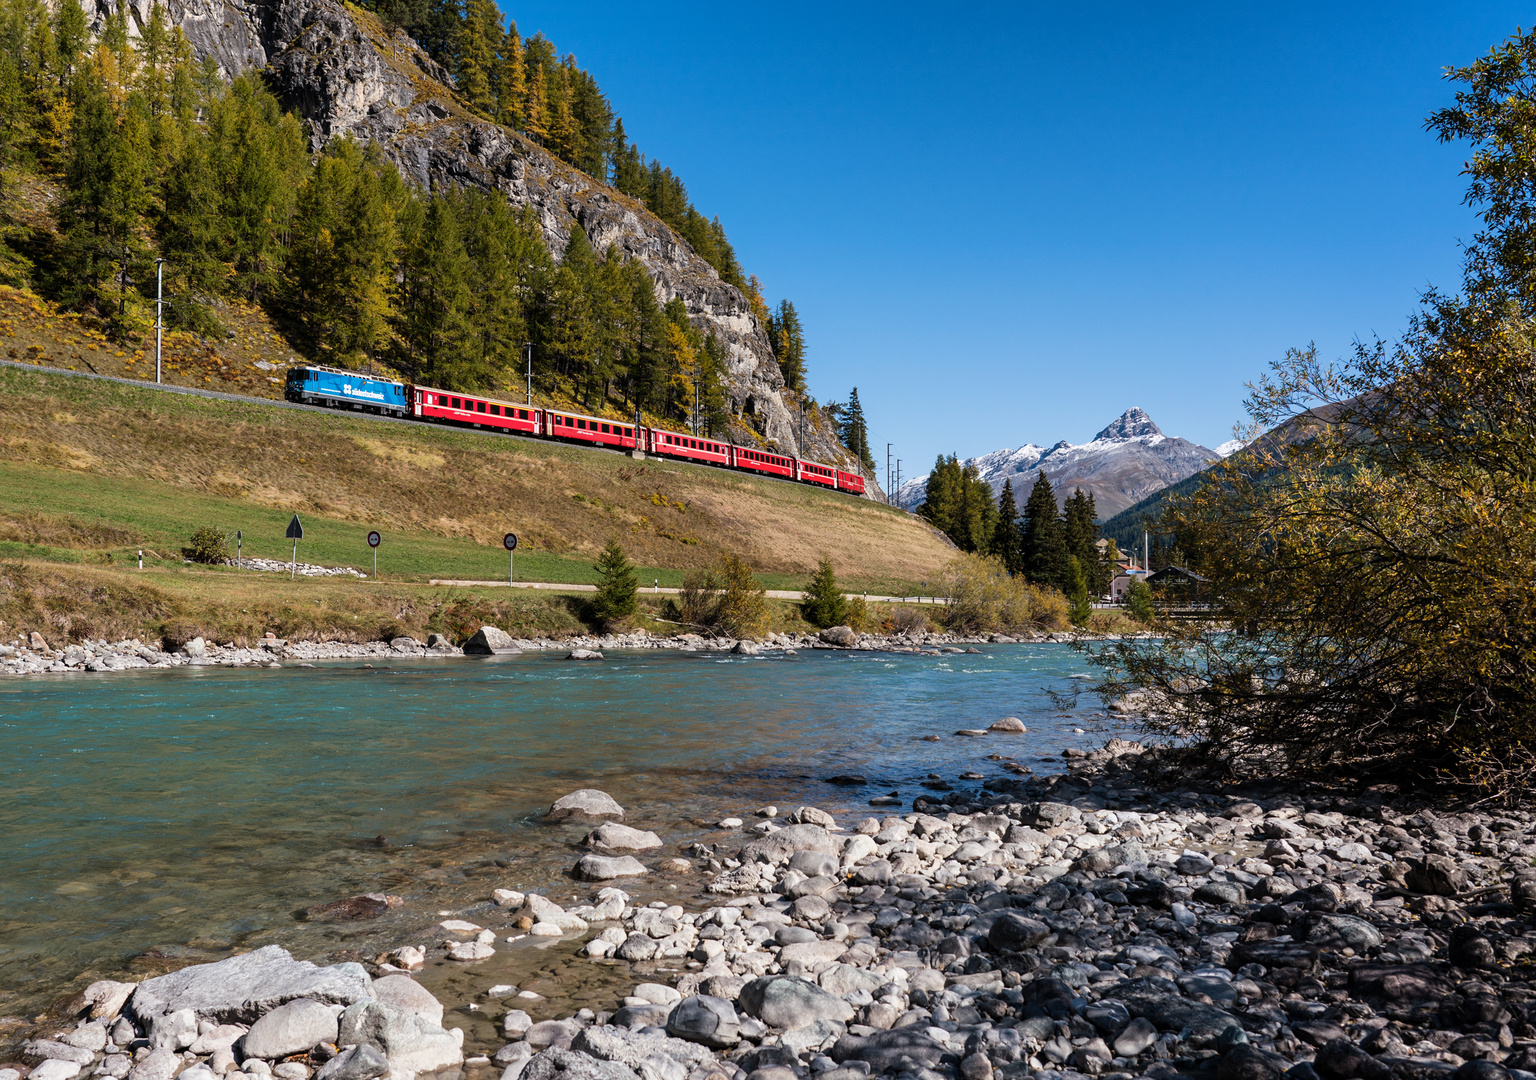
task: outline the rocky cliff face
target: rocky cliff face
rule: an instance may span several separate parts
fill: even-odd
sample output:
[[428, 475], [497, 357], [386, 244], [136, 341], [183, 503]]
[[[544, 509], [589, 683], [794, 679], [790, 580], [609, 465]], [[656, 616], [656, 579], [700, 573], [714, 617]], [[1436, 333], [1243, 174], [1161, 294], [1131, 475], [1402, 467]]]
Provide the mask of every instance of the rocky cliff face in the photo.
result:
[[[1133, 406], [1095, 436], [1091, 443], [1075, 446], [1063, 440], [1048, 448], [1030, 443], [1016, 449], [1004, 449], [963, 462], [975, 465], [983, 479], [999, 492], [1005, 480], [1011, 480], [1021, 510], [1040, 471], [1045, 471], [1060, 504], [1077, 488], [1092, 493], [1102, 521], [1144, 498], [1203, 469], [1220, 456], [1217, 452], [1180, 438], [1165, 436], [1144, 410]], [[926, 498], [926, 475], [903, 484], [897, 494], [897, 504], [913, 510]]]
[[[783, 450], [847, 468], [855, 463], [828, 429], [807, 419], [802, 446], [798, 406], [785, 401], [782, 379], [764, 331], [741, 291], [726, 283], [680, 236], [636, 202], [551, 156], [528, 138], [472, 115], [455, 99], [448, 74], [402, 32], [390, 38], [373, 17], [350, 10], [334, 0], [164, 0], [167, 13], [184, 30], [198, 57], [213, 56], [225, 77], [265, 68], [278, 96], [307, 123], [316, 149], [335, 136], [377, 142], [406, 177], [418, 185], [461, 185], [497, 191], [519, 206], [532, 206], [540, 219], [548, 248], [558, 257], [575, 229], [582, 229], [599, 253], [612, 245], [650, 270], [661, 302], [681, 296], [696, 327], [713, 330], [730, 349], [727, 387], [736, 417]], [[154, 0], [122, 0], [130, 5], [130, 25], [147, 23]], [[98, 30], [114, 0], [95, 0]], [[869, 475], [870, 497], [884, 498]]]

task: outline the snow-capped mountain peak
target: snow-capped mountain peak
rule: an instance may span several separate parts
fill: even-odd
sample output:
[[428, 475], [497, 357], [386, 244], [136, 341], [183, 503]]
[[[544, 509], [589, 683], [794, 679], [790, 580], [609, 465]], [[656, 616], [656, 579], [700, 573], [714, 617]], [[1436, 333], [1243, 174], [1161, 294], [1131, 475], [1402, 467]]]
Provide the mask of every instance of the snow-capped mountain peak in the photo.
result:
[[1132, 406], [1113, 422], [1107, 426], [1096, 435], [1094, 441], [1123, 441], [1148, 436], [1159, 436], [1163, 435], [1159, 427], [1144, 410], [1137, 406]]
[[1244, 448], [1248, 445], [1246, 441], [1239, 439], [1232, 439], [1222, 443], [1214, 448], [1214, 453], [1224, 459], [1230, 456], [1234, 453]]
[[[1109, 517], [1150, 494], [1199, 471], [1218, 458], [1219, 453], [1180, 438], [1166, 436], [1143, 409], [1132, 406], [1085, 445], [1075, 445], [1063, 439], [1046, 448], [1032, 442], [1015, 449], [1006, 448], [965, 460], [998, 492], [1006, 481], [1011, 481], [1017, 504], [1022, 506], [1040, 472], [1045, 472], [1058, 499], [1064, 501], [1077, 487], [1094, 495], [1100, 518]], [[926, 498], [927, 475], [904, 483], [896, 494], [898, 505], [915, 510]]]

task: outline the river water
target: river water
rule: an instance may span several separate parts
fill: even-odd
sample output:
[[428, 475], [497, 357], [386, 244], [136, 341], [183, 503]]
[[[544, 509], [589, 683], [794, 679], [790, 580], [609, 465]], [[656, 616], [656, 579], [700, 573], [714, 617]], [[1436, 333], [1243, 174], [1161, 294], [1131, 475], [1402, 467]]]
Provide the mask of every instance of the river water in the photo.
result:
[[[982, 653], [936, 657], [814, 651], [796, 657], [614, 652], [604, 663], [571, 663], [554, 654], [252, 670], [203, 668], [6, 680], [0, 689], [0, 1013], [25, 1017], [88, 977], [152, 974], [168, 966], [274, 942], [317, 960], [372, 955], [443, 910], [463, 911], [499, 887], [545, 890], [563, 899], [587, 889], [565, 877], [583, 829], [542, 825], [537, 816], [558, 796], [578, 787], [602, 787], [628, 808], [627, 824], [658, 831], [674, 855], [694, 839], [721, 839], [711, 823], [774, 802], [788, 810], [805, 801], [836, 812], [866, 809], [871, 796], [898, 792], [907, 810], [931, 773], [964, 788], [961, 774], [1004, 775], [988, 754], [1008, 755], [1043, 773], [1064, 747], [1098, 744], [1112, 732], [1093, 698], [1065, 711], [1057, 695], [1085, 688], [1086, 659], [1063, 644], [985, 646]], [[379, 921], [341, 926], [303, 920], [301, 909], [365, 890], [400, 894], [407, 904]], [[1030, 733], [973, 739], [952, 735], [1010, 714], [1024, 719]], [[654, 875], [628, 888], [649, 898], [698, 888]], [[830, 786], [835, 774], [861, 774], [866, 788]]]

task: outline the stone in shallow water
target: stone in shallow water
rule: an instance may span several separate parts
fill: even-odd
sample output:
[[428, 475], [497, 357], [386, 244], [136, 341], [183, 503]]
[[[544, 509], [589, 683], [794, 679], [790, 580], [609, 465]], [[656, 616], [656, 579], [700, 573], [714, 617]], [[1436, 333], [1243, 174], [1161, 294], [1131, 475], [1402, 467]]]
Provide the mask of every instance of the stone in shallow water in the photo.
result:
[[591, 881], [604, 881], [622, 877], [642, 876], [648, 873], [647, 868], [632, 856], [621, 856], [615, 857], [596, 855], [587, 855], [578, 861], [572, 872], [578, 880]]
[[657, 849], [664, 845], [655, 832], [639, 830], [613, 821], [599, 827], [588, 834], [583, 843], [600, 854], [639, 852]]
[[372, 1000], [350, 1005], [340, 1016], [338, 1043], [342, 1045], [369, 1045], [383, 1053], [392, 1072], [433, 1072], [460, 1064], [463, 1056], [458, 1039], [437, 1025], [395, 1006]]
[[625, 815], [623, 808], [608, 794], [596, 789], [580, 789], [562, 797], [552, 805], [547, 815], [550, 820], [558, 821], [563, 820], [597, 823], [610, 820], [623, 822]]

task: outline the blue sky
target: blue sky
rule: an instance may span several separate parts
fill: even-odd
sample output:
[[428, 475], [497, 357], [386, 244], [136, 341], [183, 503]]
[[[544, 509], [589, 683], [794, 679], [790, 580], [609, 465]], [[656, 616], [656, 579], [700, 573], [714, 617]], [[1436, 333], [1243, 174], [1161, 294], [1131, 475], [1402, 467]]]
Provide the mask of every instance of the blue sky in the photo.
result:
[[1243, 385], [1288, 348], [1315, 341], [1326, 355], [1343, 354], [1355, 338], [1399, 333], [1423, 288], [1459, 281], [1459, 240], [1471, 237], [1476, 219], [1461, 203], [1463, 147], [1439, 145], [1423, 128], [1423, 118], [1452, 98], [1441, 68], [1470, 62], [1531, 17], [1528, 5], [1499, 2], [1233, 4], [967, 5], [942, 10], [907, 4], [652, 5], [502, 1], [525, 35], [540, 29], [596, 75], [641, 151], [678, 171], [702, 213], [720, 216], [746, 269], [762, 278], [769, 299], [792, 298], [806, 325], [811, 392], [825, 402], [858, 386], [882, 468], [886, 442], [894, 443], [907, 477], [926, 471], [941, 451], [967, 456], [1026, 442], [1085, 441], [1130, 404], [1144, 406], [1165, 431], [1214, 446], [1242, 419]]

